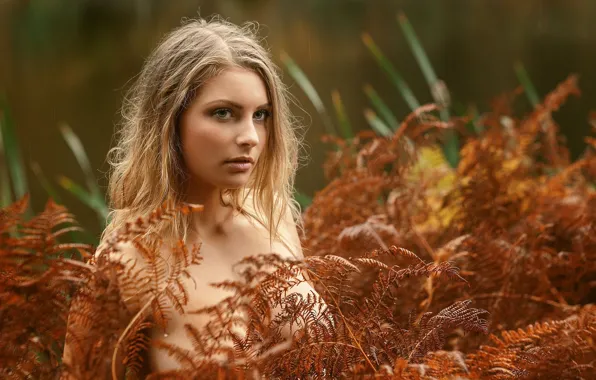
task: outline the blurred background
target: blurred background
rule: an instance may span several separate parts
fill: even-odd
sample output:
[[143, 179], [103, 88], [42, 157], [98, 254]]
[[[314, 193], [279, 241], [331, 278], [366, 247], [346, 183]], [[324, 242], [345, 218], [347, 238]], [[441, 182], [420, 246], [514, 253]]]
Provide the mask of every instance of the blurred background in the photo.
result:
[[[101, 190], [105, 190], [107, 166], [104, 156], [113, 143], [112, 138], [124, 92], [150, 52], [167, 32], [179, 25], [182, 18], [219, 14], [233, 22], [257, 21], [275, 60], [284, 72], [284, 79], [301, 105], [293, 109], [305, 127], [308, 161], [298, 174], [297, 189], [310, 197], [326, 183], [321, 168], [327, 147], [319, 141], [325, 130], [320, 115], [280, 58], [283, 51], [302, 69], [328, 108], [333, 109], [331, 91], [338, 90], [354, 131], [369, 128], [362, 111], [369, 101], [362, 87], [370, 83], [400, 121], [411, 110], [363, 42], [362, 35], [368, 33], [410, 86], [421, 104], [433, 101], [427, 82], [398, 23], [398, 12], [402, 11], [408, 18], [438, 77], [447, 84], [454, 107], [464, 111], [473, 105], [481, 112], [488, 110], [492, 97], [520, 86], [513, 64], [522, 63], [539, 95], [543, 96], [571, 73], [580, 74], [581, 100], [573, 98], [555, 115], [575, 158], [584, 150], [583, 137], [590, 131], [586, 115], [596, 107], [596, 1], [592, 0], [443, 0], [298, 0], [175, 0], [0, 0], [0, 93], [18, 140], [34, 211], [41, 210], [48, 197], [39, 176], [30, 169], [36, 163], [44, 178], [59, 190], [61, 200], [90, 232], [98, 235], [101, 227], [95, 211], [56, 184], [61, 174], [82, 185], [87, 179], [59, 127], [67, 123], [81, 142]], [[521, 102], [526, 111], [531, 109], [531, 102], [524, 97]]]

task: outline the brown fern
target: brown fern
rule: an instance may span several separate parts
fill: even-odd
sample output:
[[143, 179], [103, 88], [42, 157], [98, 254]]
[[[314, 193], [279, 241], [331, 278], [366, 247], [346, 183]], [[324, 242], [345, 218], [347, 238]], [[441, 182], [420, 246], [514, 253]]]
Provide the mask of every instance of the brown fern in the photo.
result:
[[19, 378], [54, 378], [59, 371], [68, 306], [80, 279], [80, 274], [88, 269], [85, 264], [69, 259], [74, 256], [88, 257], [92, 247], [82, 244], [67, 243], [63, 240], [65, 235], [78, 229], [71, 214], [63, 207], [49, 201], [42, 213], [28, 221], [22, 221], [23, 215], [28, 206], [28, 196], [0, 211], [0, 308], [0, 339], [3, 343], [0, 349], [0, 371], [2, 377]]

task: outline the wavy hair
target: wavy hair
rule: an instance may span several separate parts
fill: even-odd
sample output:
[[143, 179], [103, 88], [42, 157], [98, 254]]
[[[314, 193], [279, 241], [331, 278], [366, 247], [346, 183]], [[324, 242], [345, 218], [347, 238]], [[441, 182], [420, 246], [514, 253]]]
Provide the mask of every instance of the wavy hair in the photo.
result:
[[[222, 203], [225, 196], [236, 209], [242, 210], [248, 194], [252, 200], [254, 213], [249, 213], [269, 230], [270, 238], [279, 237], [278, 227], [284, 212], [289, 208], [300, 226], [300, 210], [292, 195], [295, 175], [298, 165], [298, 153], [301, 142], [295, 132], [296, 126], [289, 110], [290, 96], [268, 52], [259, 42], [256, 23], [249, 23], [239, 26], [217, 18], [209, 20], [188, 20], [167, 35], [147, 59], [140, 74], [126, 95], [122, 108], [122, 121], [117, 134], [117, 145], [108, 152], [110, 172], [108, 190], [110, 211], [109, 222], [102, 235], [102, 240], [112, 232], [140, 216], [146, 216], [165, 202], [176, 205], [184, 202], [184, 185], [187, 175], [181, 153], [178, 123], [180, 115], [192, 101], [202, 85], [228, 68], [239, 67], [251, 70], [258, 74], [265, 83], [272, 106], [272, 128], [269, 133], [266, 146], [245, 188], [223, 190], [220, 196]], [[176, 214], [174, 220], [149, 230], [147, 234], [157, 233], [161, 237], [187, 240], [191, 215]]]

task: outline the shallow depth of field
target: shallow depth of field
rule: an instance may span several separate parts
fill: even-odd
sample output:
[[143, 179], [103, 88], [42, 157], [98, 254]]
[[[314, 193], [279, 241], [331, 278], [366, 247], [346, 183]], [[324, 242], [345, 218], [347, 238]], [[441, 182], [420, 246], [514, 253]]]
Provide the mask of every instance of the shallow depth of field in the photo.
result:
[[[273, 57], [301, 107], [294, 108], [305, 126], [305, 163], [298, 174], [295, 195], [303, 210], [303, 261], [285, 260], [273, 254], [247, 257], [239, 265], [239, 281], [214, 284], [231, 292], [225, 302], [198, 310], [187, 310], [188, 294], [182, 280], [190, 266], [201, 264], [201, 250], [181, 245], [171, 247], [179, 265], [165, 270], [150, 242], [135, 240], [135, 236], [175, 213], [201, 212], [171, 203], [130, 224], [96, 253], [97, 240], [107, 217], [105, 161], [123, 91], [161, 35], [177, 25], [181, 17], [196, 17], [197, 2], [184, 1], [169, 5], [158, 2], [47, 2], [10, 0], [0, 4], [0, 73], [0, 372], [2, 379], [53, 379], [68, 374], [81, 379], [112, 378], [119, 364], [126, 366], [126, 378], [221, 378], [596, 379], [596, 116], [595, 67], [596, 4], [534, 1], [492, 4], [464, 1], [455, 8], [447, 3], [336, 1], [228, 1], [200, 4], [203, 17], [216, 12], [235, 22], [259, 20]], [[150, 338], [148, 331], [165, 328], [173, 313], [199, 313], [212, 318], [206, 327], [185, 326], [193, 351]], [[131, 241], [144, 251], [149, 265], [137, 271], [108, 259], [119, 242]], [[152, 345], [180, 361], [181, 370], [168, 373], [148, 373], [146, 352]], [[297, 274], [305, 272], [320, 296], [299, 297], [286, 291], [300, 280]], [[132, 291], [149, 301], [135, 315], [124, 310], [123, 301]], [[61, 364], [65, 338], [80, 359], [73, 368]], [[281, 331], [291, 328], [292, 339], [283, 338]], [[237, 319], [237, 310], [243, 311], [248, 318]]]

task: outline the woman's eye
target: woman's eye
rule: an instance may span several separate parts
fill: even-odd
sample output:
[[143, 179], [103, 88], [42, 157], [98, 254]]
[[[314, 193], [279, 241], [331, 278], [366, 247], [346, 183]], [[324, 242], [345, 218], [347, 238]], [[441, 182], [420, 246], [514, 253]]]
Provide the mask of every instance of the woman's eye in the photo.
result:
[[263, 121], [267, 119], [271, 115], [269, 111], [265, 110], [260, 110], [256, 112], [255, 111], [254, 117], [256, 120]]
[[218, 109], [213, 112], [213, 116], [214, 116], [219, 119], [225, 120], [229, 119], [232, 115], [232, 113], [230, 109]]

